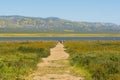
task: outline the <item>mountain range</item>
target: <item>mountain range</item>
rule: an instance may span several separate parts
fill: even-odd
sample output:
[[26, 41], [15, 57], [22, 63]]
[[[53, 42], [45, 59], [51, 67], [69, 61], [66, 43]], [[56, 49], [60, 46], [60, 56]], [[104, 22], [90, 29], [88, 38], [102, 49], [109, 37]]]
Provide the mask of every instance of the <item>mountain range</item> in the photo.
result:
[[55, 17], [42, 18], [38, 17], [31, 17], [19, 16], [13, 15], [15, 16], [0, 16], [0, 33], [120, 33], [120, 25], [118, 25], [113, 23], [109, 23], [93, 22], [79, 22], [67, 20], [62, 19]]

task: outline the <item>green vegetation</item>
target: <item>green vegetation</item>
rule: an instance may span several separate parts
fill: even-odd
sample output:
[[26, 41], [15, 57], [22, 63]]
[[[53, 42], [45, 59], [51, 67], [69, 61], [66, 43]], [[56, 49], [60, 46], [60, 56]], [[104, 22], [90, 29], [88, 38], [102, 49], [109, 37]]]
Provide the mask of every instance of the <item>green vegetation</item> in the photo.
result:
[[[86, 80], [119, 80], [120, 78], [120, 41], [65, 41], [64, 44], [66, 48], [68, 53], [70, 53], [70, 62], [73, 67], [74, 65], [75, 70], [79, 70], [85, 72], [86, 72]], [[90, 79], [91, 78], [93, 79]]]
[[34, 69], [36, 69], [36, 64], [41, 61], [41, 58], [46, 57], [50, 55], [50, 48], [54, 47], [56, 44], [56, 42], [50, 41], [34, 41], [36, 42], [32, 41], [5, 41], [7, 42], [1, 41], [0, 44], [0, 80], [19, 80], [24, 79], [24, 77], [33, 72]]
[[[86, 80], [119, 80], [120, 78], [120, 41], [64, 41], [64, 43], [66, 50], [70, 55], [69, 59], [70, 61], [71, 66], [73, 66], [71, 73], [75, 75], [78, 75], [85, 76]], [[56, 44], [56, 42], [50, 41], [5, 41], [0, 41], [0, 79], [3, 80], [19, 80], [24, 79], [24, 77], [31, 73], [36, 69], [36, 64], [41, 61], [42, 61], [41, 58], [46, 57], [50, 55], [50, 48], [54, 47]]]

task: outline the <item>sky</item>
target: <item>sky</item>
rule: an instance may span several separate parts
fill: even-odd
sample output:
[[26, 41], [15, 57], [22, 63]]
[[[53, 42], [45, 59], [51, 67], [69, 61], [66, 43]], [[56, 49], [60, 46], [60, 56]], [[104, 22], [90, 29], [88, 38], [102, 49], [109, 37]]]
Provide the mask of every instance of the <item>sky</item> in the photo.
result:
[[44, 17], [42, 18], [51, 17], [58, 17], [64, 19], [75, 21], [92, 22], [108, 22], [118, 24], [120, 24], [120, 0], [0, 0], [0, 15], [19, 15], [23, 16], [38, 17]]

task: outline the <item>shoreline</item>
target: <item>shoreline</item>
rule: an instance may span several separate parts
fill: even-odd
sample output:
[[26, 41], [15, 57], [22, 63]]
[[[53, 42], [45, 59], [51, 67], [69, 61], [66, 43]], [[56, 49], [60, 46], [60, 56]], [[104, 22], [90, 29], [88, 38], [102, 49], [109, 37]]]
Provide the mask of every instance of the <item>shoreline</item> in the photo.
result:
[[86, 34], [82, 33], [81, 34], [79, 33], [2, 33], [1, 32], [0, 37], [120, 37], [120, 33], [104, 33], [100, 34], [100, 33], [93, 34], [89, 33], [91, 34], [85, 33]]

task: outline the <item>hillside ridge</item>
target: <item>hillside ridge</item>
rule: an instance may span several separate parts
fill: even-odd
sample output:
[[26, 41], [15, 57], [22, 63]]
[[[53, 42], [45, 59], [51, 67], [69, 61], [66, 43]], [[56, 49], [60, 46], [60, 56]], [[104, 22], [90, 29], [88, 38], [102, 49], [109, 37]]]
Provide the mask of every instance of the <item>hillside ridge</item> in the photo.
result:
[[15, 33], [33, 33], [46, 32], [57, 33], [55, 32], [60, 33], [120, 33], [120, 25], [118, 25], [113, 23], [109, 23], [93, 22], [79, 22], [68, 20], [61, 19], [56, 17], [49, 17], [45, 18], [37, 17], [29, 17], [14, 15], [10, 15], [12, 16], [0, 16], [0, 33], [10, 33], [8, 32]]

